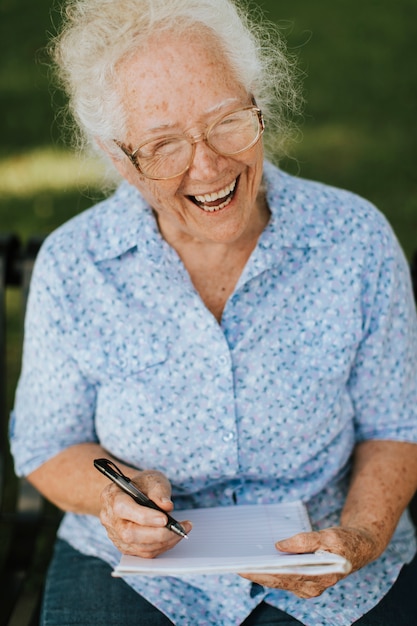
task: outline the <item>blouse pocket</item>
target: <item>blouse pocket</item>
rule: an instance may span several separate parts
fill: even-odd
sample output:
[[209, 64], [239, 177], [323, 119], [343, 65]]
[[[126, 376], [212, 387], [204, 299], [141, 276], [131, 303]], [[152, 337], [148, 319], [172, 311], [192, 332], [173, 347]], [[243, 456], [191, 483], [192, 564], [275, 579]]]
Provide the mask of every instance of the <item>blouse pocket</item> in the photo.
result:
[[304, 380], [308, 379], [317, 383], [326, 379], [331, 380], [346, 381], [349, 376], [360, 340], [361, 332], [357, 319], [351, 318], [328, 317], [319, 319], [305, 319], [295, 325], [281, 328], [279, 335], [280, 353], [286, 355], [284, 366], [289, 375], [303, 376]]
[[152, 335], [144, 336], [137, 333], [123, 337], [123, 333], [119, 333], [105, 355], [105, 361], [103, 370], [103, 374], [113, 378], [119, 378], [123, 379], [140, 375], [151, 368], [164, 363], [168, 357], [168, 345], [165, 340]]
[[82, 371], [94, 382], [101, 384], [116, 380], [125, 380], [131, 378], [139, 378], [152, 368], [166, 362], [169, 351], [168, 331], [160, 324], [154, 323], [141, 319], [130, 318], [110, 328], [99, 328], [94, 335], [81, 342], [80, 349], [75, 351], [76, 358]]

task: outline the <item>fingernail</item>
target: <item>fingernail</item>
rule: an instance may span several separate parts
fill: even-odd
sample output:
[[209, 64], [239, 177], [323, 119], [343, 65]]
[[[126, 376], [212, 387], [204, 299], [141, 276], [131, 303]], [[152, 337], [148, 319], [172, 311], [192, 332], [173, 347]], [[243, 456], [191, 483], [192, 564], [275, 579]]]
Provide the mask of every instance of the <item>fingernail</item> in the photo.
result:
[[152, 524], [158, 526], [165, 526], [167, 522], [166, 518], [164, 518], [160, 516], [155, 516], [152, 520]]
[[167, 497], [162, 497], [161, 500], [162, 503], [167, 504], [171, 504], [172, 502], [171, 498]]

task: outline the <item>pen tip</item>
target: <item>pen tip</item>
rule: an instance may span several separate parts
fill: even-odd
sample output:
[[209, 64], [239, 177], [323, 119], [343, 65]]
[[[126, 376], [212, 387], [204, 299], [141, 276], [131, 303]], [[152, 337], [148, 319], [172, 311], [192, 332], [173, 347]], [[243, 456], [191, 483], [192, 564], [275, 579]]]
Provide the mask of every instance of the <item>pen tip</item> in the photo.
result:
[[176, 525], [172, 525], [171, 528], [171, 530], [175, 532], [175, 533], [183, 538], [189, 539], [187, 534], [180, 524], [177, 523]]

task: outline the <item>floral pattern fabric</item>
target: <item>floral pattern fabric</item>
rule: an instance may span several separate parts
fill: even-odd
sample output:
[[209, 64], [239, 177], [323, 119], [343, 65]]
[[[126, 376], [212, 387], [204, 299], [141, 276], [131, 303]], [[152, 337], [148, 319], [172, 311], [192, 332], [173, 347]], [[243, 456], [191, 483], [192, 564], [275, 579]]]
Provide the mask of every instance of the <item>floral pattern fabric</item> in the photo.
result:
[[[271, 218], [226, 305], [220, 326], [203, 304], [177, 254], [160, 236], [152, 211], [135, 188], [124, 182], [112, 197], [69, 221], [46, 240], [36, 263], [28, 302], [23, 364], [9, 431], [17, 472], [25, 475], [70, 445], [88, 441], [99, 442], [114, 455], [139, 468], [157, 468], [172, 481], [175, 510], [199, 506], [304, 500], [315, 528], [337, 524], [347, 490], [352, 449], [357, 442], [373, 438], [417, 442], [417, 328], [407, 263], [385, 218], [368, 202], [349, 192], [290, 176], [265, 162], [265, 181]], [[128, 583], [179, 625], [237, 626], [263, 600], [289, 613], [308, 626], [347, 626], [371, 609], [390, 588], [403, 564], [412, 558], [416, 549], [413, 528], [405, 513], [387, 550], [379, 559], [310, 601], [280, 590], [263, 589], [235, 575], [168, 578], [126, 577]], [[120, 557], [97, 518], [66, 513], [58, 535], [83, 553], [99, 556], [114, 566]]]

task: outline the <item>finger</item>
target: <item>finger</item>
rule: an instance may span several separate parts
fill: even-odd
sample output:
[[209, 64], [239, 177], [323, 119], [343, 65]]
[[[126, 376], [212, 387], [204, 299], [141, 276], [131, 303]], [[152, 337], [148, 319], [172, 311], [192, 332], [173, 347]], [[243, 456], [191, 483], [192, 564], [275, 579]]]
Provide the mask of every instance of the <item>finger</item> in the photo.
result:
[[180, 539], [178, 536], [166, 529], [152, 529], [145, 527], [139, 527], [136, 525], [127, 523], [123, 527], [111, 528], [107, 529], [108, 536], [120, 551], [125, 554], [140, 556], [146, 558], [152, 558], [171, 549], [177, 544]]
[[160, 472], [151, 470], [153, 471], [142, 471], [138, 475], [133, 477], [133, 481], [138, 487], [142, 491], [152, 500], [162, 508], [168, 511], [172, 510], [173, 506], [171, 498], [171, 485], [168, 479]]
[[187, 535], [191, 532], [193, 527], [192, 523], [188, 520], [184, 521], [181, 521], [180, 523], [184, 530]]
[[309, 577], [302, 575], [286, 574], [288, 575], [274, 574], [250, 573], [241, 573], [240, 576], [265, 587], [281, 589], [289, 591], [303, 598], [311, 597], [315, 597], [322, 594], [324, 590], [336, 584], [343, 576], [333, 574], [329, 575]]
[[312, 581], [305, 581], [298, 589], [294, 590], [294, 594], [303, 599], [307, 599], [320, 596], [324, 592], [328, 586], [320, 585]]
[[375, 543], [368, 533], [361, 529], [344, 527], [330, 527], [316, 532], [306, 533], [302, 533], [276, 543], [277, 549], [286, 552], [314, 552], [320, 549], [340, 555], [349, 561], [351, 567], [351, 571], [355, 571], [367, 563], [375, 558]]
[[279, 550], [285, 552], [303, 553], [310, 552], [314, 552], [321, 548], [322, 548], [322, 538], [319, 532], [311, 532], [307, 533], [300, 533], [280, 541], [276, 542], [275, 547]]
[[118, 533], [110, 531], [108, 535], [120, 552], [134, 556], [140, 556], [146, 559], [150, 559], [171, 549], [177, 544], [180, 538], [175, 536], [171, 538], [172, 532], [167, 536], [164, 534], [161, 540], [157, 540], [157, 536], [153, 535], [145, 535], [137, 537], [137, 533]]
[[103, 490], [102, 497], [102, 508], [100, 512], [100, 519], [105, 528], [114, 526], [119, 522], [132, 522], [140, 526], [159, 528], [165, 527], [167, 523], [167, 518], [164, 512], [140, 505], [134, 501], [131, 497], [123, 492], [115, 485], [110, 485]]

